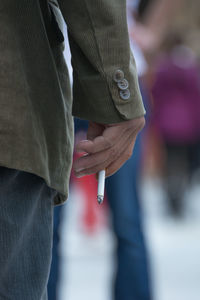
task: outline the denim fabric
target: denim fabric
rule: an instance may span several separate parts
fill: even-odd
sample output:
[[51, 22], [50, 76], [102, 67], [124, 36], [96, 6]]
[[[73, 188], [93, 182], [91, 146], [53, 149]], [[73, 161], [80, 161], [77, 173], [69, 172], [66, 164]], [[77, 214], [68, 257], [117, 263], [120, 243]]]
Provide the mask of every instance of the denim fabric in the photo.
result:
[[62, 217], [62, 211], [63, 207], [62, 205], [60, 206], [56, 206], [54, 209], [54, 219], [53, 236], [53, 240], [52, 259], [51, 268], [49, 278], [47, 289], [48, 293], [48, 300], [56, 300], [57, 298], [57, 289], [58, 283], [60, 279], [60, 264], [59, 245], [60, 241], [59, 228]]
[[56, 191], [48, 187], [42, 178], [30, 173], [4, 167], [0, 167], [0, 299], [5, 300], [47, 300], [47, 293], [46, 289], [51, 259], [53, 211], [53, 201]]
[[106, 179], [106, 190], [113, 218], [113, 228], [117, 242], [117, 250], [116, 257], [117, 267], [114, 288], [114, 300], [150, 300], [151, 298], [150, 283], [147, 256], [141, 221], [141, 215], [139, 202], [138, 185], [138, 179], [140, 164], [140, 154], [141, 150], [140, 143], [140, 139], [137, 139], [133, 155], [121, 169], [112, 176]]
[[[140, 140], [138, 139], [136, 143], [133, 155], [129, 161], [114, 175], [106, 179], [106, 190], [113, 218], [113, 229], [115, 233], [117, 241], [116, 261], [117, 265], [117, 271], [114, 285], [113, 298], [116, 300], [151, 300], [151, 290], [148, 266], [148, 261], [145, 242], [143, 234], [138, 189], [138, 178], [140, 165]], [[54, 224], [54, 236], [53, 257], [50, 276], [48, 286], [48, 292], [49, 300], [57, 300], [56, 290], [59, 280], [59, 270], [60, 258], [58, 255], [59, 235], [58, 231], [62, 213], [61, 214], [62, 206], [55, 207]]]

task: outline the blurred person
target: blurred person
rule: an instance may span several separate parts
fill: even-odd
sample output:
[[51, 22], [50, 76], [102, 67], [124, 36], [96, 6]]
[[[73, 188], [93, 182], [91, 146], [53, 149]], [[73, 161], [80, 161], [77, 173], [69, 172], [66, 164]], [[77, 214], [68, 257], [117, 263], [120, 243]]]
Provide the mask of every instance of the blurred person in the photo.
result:
[[[116, 259], [116, 272], [113, 284], [113, 299], [118, 300], [124, 299], [149, 300], [151, 299], [151, 285], [149, 275], [149, 268], [145, 241], [143, 232], [139, 193], [138, 189], [141, 165], [141, 137], [138, 137], [135, 146], [133, 154], [121, 169], [112, 176], [106, 179], [106, 193], [112, 219], [112, 226], [117, 242], [115, 255]], [[87, 128], [86, 123], [77, 120], [76, 125], [77, 132]]]
[[[113, 299], [118, 300], [125, 299], [147, 300], [151, 300], [151, 285], [149, 275], [149, 266], [145, 241], [143, 233], [142, 216], [140, 205], [140, 200], [138, 188], [138, 183], [140, 175], [141, 163], [141, 137], [137, 138], [133, 154], [131, 157], [119, 171], [106, 179], [106, 193], [112, 219], [113, 230], [117, 241], [116, 250], [116, 272], [114, 276], [113, 287]], [[61, 207], [57, 207], [54, 220], [54, 236], [53, 253], [51, 269], [48, 285], [48, 291], [49, 299], [53, 300], [57, 299], [57, 288], [59, 284], [60, 265], [61, 261], [58, 253], [59, 239], [60, 241], [59, 231], [59, 227], [62, 222], [62, 216]], [[88, 126], [87, 122], [79, 119], [75, 119], [75, 130], [77, 138], [80, 134], [84, 136], [87, 130]], [[94, 224], [89, 223], [87, 230], [94, 230]], [[95, 197], [86, 201], [95, 201]], [[86, 183], [88, 182], [84, 181], [82, 185], [82, 189]], [[91, 193], [86, 196], [91, 197]], [[79, 180], [76, 184], [80, 184]], [[71, 183], [73, 186], [73, 179]]]
[[74, 75], [73, 98], [73, 115], [90, 121], [87, 141], [81, 141], [77, 146], [77, 150], [89, 153], [75, 162], [75, 174], [79, 177], [106, 169], [107, 176], [116, 172], [131, 155], [137, 134], [144, 125], [144, 109], [138, 85], [135, 64], [130, 50], [126, 19], [126, 2], [107, 0], [86, 1], [24, 0], [17, 2], [10, 0], [2, 0], [0, 4], [0, 63], [1, 146], [0, 193], [1, 250], [0, 263], [0, 298], [5, 299], [47, 299], [46, 288], [51, 259], [53, 204], [61, 204], [66, 200], [68, 193], [68, 182], [72, 161], [73, 139], [72, 112], [71, 113], [72, 100], [68, 74], [63, 55], [62, 13], [68, 25]]
[[[197, 45], [198, 35], [200, 25], [199, 20], [200, 13], [198, 9], [199, 1], [193, 0], [189, 5], [188, 1], [182, 0], [170, 1], [172, 0], [158, 0], [142, 2], [141, 9], [142, 14], [137, 25], [132, 28], [132, 35], [142, 49], [149, 64], [150, 89], [153, 88], [154, 104], [153, 111], [155, 108], [154, 118], [159, 120], [156, 124], [161, 137], [165, 141], [167, 166], [166, 170], [167, 174], [167, 189], [169, 197], [170, 208], [175, 215], [181, 214], [182, 210], [182, 200], [186, 185], [187, 180], [199, 166], [199, 126], [198, 122], [199, 104], [199, 76], [198, 61], [200, 54], [200, 49]], [[163, 50], [165, 54], [161, 60], [157, 58]], [[146, 4], [146, 9], [144, 13], [143, 10]]]
[[170, 20], [175, 19], [177, 15], [176, 16], [177, 11], [181, 9], [184, 0], [142, 0], [139, 4], [138, 12], [136, 16], [136, 22], [134, 27], [132, 27], [131, 34], [132, 37], [139, 46], [148, 60], [148, 63], [151, 63], [150, 59], [156, 55], [160, 48], [161, 44], [164, 39], [166, 31], [169, 32]]
[[[111, 177], [107, 178], [106, 183], [106, 191], [112, 218], [113, 229], [116, 239], [116, 272], [114, 280], [113, 293], [115, 300], [120, 300], [124, 299], [129, 300], [135, 300], [151, 299], [151, 286], [149, 270], [149, 264], [145, 240], [143, 232], [141, 207], [139, 191], [139, 182], [141, 166], [141, 134], [136, 142], [133, 154], [127, 163], [115, 174]], [[131, 48], [135, 56], [139, 78], [146, 72], [146, 63], [142, 53], [135, 42], [131, 39]], [[138, 8], [139, 1], [135, 1], [129, 0], [127, 3], [128, 27], [134, 26], [134, 13]], [[143, 92], [143, 101], [145, 93]], [[143, 91], [143, 85], [141, 89]]]
[[153, 57], [155, 57], [162, 47], [162, 45], [169, 35], [178, 32], [184, 44], [185, 45], [192, 49], [199, 60], [200, 55], [199, 36], [200, 25], [199, 21], [200, 15], [200, 2], [196, 0], [189, 1], [185, 0], [140, 0], [139, 7], [136, 17], [137, 21], [131, 31], [131, 35], [140, 47], [144, 54], [150, 64]]
[[151, 290], [151, 285], [149, 269], [149, 264], [145, 240], [143, 231], [142, 216], [139, 190], [139, 182], [141, 166], [141, 135], [136, 142], [133, 154], [129, 161], [116, 173], [111, 177], [107, 178], [106, 183], [106, 189], [107, 197], [111, 213], [113, 229], [116, 239], [116, 271], [114, 279], [113, 292], [115, 300], [123, 300], [121, 299], [132, 300], [148, 300], [152, 299]]
[[[166, 188], [169, 200], [169, 204], [172, 214], [177, 216], [182, 214], [182, 206], [184, 194], [191, 178], [195, 170], [199, 169], [200, 133], [200, 124], [199, 120], [200, 110], [200, 83], [199, 68], [196, 59], [192, 50], [182, 44], [178, 37], [174, 37], [174, 40], [169, 42], [169, 47], [160, 57], [155, 68], [155, 80], [152, 91], [154, 102], [154, 106], [152, 114], [152, 123], [157, 132], [157, 136], [161, 139], [166, 155], [165, 168], [165, 180]], [[173, 40], [171, 35], [170, 40]]]

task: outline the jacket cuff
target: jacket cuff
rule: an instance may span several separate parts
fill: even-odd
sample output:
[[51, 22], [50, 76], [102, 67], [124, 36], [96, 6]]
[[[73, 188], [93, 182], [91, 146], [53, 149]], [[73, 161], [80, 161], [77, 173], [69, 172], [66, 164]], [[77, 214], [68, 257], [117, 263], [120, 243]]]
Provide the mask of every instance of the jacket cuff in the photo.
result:
[[112, 123], [116, 123], [137, 118], [143, 116], [145, 112], [139, 87], [134, 59], [131, 55], [130, 65], [129, 68], [121, 66], [114, 66], [109, 70], [105, 76], [97, 72], [96, 73], [86, 77], [78, 73], [74, 69], [73, 102], [73, 115], [79, 118], [105, 124]]

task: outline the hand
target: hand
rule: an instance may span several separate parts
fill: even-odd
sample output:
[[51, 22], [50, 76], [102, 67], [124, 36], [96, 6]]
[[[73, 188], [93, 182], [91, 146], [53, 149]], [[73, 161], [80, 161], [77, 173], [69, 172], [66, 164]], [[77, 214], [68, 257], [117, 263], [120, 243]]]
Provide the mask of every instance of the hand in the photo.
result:
[[76, 160], [74, 164], [74, 169], [76, 177], [83, 177], [81, 176], [97, 173], [101, 170], [106, 169], [106, 176], [109, 176], [115, 173], [132, 155], [137, 135], [140, 130], [144, 127], [145, 123], [144, 116], [136, 119], [119, 123], [106, 125], [90, 122], [87, 135], [87, 140], [80, 141], [76, 146], [76, 151], [87, 153]]

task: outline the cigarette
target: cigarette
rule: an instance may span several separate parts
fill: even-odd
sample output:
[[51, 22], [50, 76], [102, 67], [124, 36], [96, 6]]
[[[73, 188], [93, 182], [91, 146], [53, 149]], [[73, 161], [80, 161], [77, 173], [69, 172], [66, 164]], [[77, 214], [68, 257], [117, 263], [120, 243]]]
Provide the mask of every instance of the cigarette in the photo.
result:
[[97, 199], [99, 204], [102, 204], [104, 199], [104, 195], [105, 183], [105, 172], [106, 174], [105, 170], [103, 170], [99, 172], [98, 175], [98, 184]]

